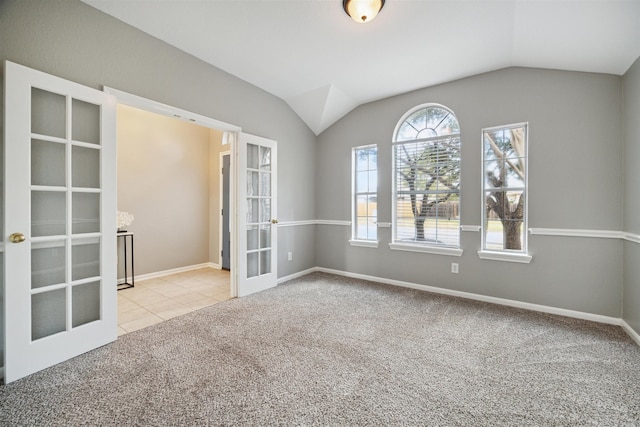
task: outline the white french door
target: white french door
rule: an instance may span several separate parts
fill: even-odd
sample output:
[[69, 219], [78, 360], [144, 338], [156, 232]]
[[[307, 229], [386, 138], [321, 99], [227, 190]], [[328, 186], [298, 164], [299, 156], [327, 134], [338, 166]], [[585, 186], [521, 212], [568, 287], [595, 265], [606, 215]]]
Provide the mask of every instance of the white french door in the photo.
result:
[[116, 193], [115, 98], [102, 92], [9, 62], [5, 62], [5, 157], [4, 161], [5, 185], [4, 205], [5, 209], [5, 332], [5, 384], [115, 340], [117, 336], [116, 276]]
[[238, 246], [237, 257], [237, 296], [242, 297], [277, 285], [277, 149], [274, 141], [240, 132], [236, 148], [236, 177], [237, 186], [236, 195], [237, 207], [236, 236]]

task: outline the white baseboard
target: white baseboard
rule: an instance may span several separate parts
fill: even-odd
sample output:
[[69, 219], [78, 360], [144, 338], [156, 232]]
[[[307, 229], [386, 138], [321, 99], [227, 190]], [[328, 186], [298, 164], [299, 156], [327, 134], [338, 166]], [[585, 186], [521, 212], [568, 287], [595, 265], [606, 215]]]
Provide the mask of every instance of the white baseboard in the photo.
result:
[[640, 335], [629, 325], [622, 319], [621, 318], [620, 324], [621, 326], [634, 341], [640, 346]]
[[534, 311], [593, 321], [601, 323], [616, 325], [621, 325], [621, 319], [612, 317], [554, 307], [547, 306], [500, 298], [442, 288], [389, 279], [366, 275], [318, 267], [314, 270], [332, 274], [393, 285], [403, 287], [427, 291], [435, 293], [464, 298], [506, 306], [521, 308]]
[[279, 284], [298, 278], [314, 272], [319, 271], [318, 267], [312, 267], [312, 268], [305, 270], [286, 276], [277, 279], [277, 283]]
[[[218, 264], [210, 263], [209, 262], [200, 264], [182, 267], [161, 271], [135, 276], [135, 281], [141, 281], [160, 277], [194, 270], [211, 267], [220, 269], [220, 266]], [[119, 279], [117, 283], [123, 283], [125, 279]]]
[[208, 267], [220, 270], [222, 269], [221, 265], [216, 263], [210, 262], [206, 264]]

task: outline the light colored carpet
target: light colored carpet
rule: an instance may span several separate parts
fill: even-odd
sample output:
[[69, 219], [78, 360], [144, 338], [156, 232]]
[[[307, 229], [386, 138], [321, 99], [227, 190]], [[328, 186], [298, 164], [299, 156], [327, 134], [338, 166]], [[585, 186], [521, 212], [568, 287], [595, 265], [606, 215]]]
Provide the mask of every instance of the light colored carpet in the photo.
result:
[[0, 386], [0, 425], [426, 425], [430, 426], [535, 425], [640, 425], [640, 348], [618, 327], [488, 304], [323, 274], [315, 273], [247, 298], [227, 301], [124, 336], [116, 342], [4, 387]]

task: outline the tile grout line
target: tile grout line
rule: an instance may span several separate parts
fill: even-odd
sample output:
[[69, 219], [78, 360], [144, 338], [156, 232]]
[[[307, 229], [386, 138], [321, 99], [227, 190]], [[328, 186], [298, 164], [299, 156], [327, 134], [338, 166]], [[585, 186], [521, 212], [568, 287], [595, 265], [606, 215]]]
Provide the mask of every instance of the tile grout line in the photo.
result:
[[[153, 287], [144, 287], [145, 280], [140, 284], [140, 288], [126, 289], [117, 294], [127, 301], [138, 306], [122, 312], [118, 311], [118, 318], [127, 313], [140, 308], [146, 311], [148, 315], [122, 323], [118, 322], [119, 335], [121, 335], [159, 323], [177, 316], [189, 313], [218, 303], [229, 299], [229, 292], [228, 275], [217, 274], [207, 275], [200, 271], [194, 275], [183, 273], [150, 279], [149, 283], [153, 283]], [[163, 281], [167, 285], [183, 289], [184, 291], [172, 296], [166, 295], [158, 291], [159, 287], [171, 294], [175, 292], [169, 290], [165, 284], [159, 285], [151, 281]], [[157, 310], [164, 303], [172, 305], [177, 309]], [[145, 299], [153, 299], [162, 297], [159, 301], [145, 305]], [[195, 290], [184, 286], [184, 284], [197, 285], [200, 289]], [[139, 328], [132, 329], [130, 325], [136, 325], [135, 321], [139, 325], [145, 325]], [[179, 277], [179, 282], [170, 280], [171, 276]], [[189, 303], [179, 301], [175, 298], [181, 298], [187, 301], [194, 299]], [[220, 283], [223, 277], [227, 278], [227, 283]], [[201, 285], [212, 284], [205, 289]], [[207, 301], [203, 306], [198, 302]], [[145, 320], [152, 323], [146, 325]], [[153, 306], [159, 307], [154, 311]], [[124, 324], [130, 327], [125, 329]], [[121, 328], [125, 333], [120, 333]], [[176, 312], [180, 314], [171, 315]], [[223, 299], [219, 299], [222, 294]]]

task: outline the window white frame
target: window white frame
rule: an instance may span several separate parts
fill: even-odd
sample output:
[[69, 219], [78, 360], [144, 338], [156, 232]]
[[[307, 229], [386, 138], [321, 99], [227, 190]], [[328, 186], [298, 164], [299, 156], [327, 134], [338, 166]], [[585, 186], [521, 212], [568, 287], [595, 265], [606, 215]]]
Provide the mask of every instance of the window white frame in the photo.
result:
[[[377, 212], [378, 184], [378, 167], [377, 144], [352, 147], [352, 237], [349, 243], [354, 246], [373, 247], [378, 247]], [[364, 209], [366, 210], [365, 215], [362, 215], [362, 198], [366, 199]], [[364, 163], [358, 160], [363, 153], [368, 157]], [[371, 200], [373, 197], [376, 203], [375, 211], [372, 211]], [[370, 157], [372, 152], [375, 152], [374, 160]], [[359, 220], [365, 220], [364, 228]], [[375, 178], [375, 182], [371, 181]]]
[[[426, 143], [433, 143], [450, 139], [457, 140], [457, 148], [456, 153], [459, 159], [458, 168], [458, 174], [461, 172], [461, 137], [459, 123], [455, 114], [452, 110], [440, 104], [429, 103], [416, 106], [404, 114], [397, 124], [393, 134], [392, 175], [392, 241], [389, 245], [391, 249], [454, 256], [461, 256], [463, 251], [460, 247], [460, 238], [459, 215], [458, 216], [458, 226], [454, 228], [457, 235], [453, 242], [432, 242], [406, 239], [399, 236], [398, 193], [399, 185], [398, 180], [399, 176], [396, 157], [397, 147], [413, 144]], [[415, 128], [415, 137], [401, 135], [409, 119], [421, 110], [425, 110], [427, 119], [424, 127], [420, 129]], [[439, 123], [435, 128], [430, 128], [428, 120], [429, 114], [428, 109], [434, 109], [448, 113], [443, 120], [448, 120], [443, 124], [452, 125], [452, 128], [441, 128]], [[458, 196], [458, 213], [461, 200], [461, 195], [458, 175], [458, 183], [457, 190], [452, 192]], [[437, 194], [437, 191], [429, 190], [429, 194]], [[435, 219], [438, 221], [438, 214]]]
[[[528, 253], [528, 240], [527, 236], [528, 224], [528, 207], [529, 203], [528, 190], [528, 145], [529, 127], [527, 122], [491, 127], [483, 129], [481, 134], [482, 154], [482, 174], [481, 178], [482, 186], [482, 240], [481, 249], [478, 253], [480, 258], [501, 261], [528, 263], [533, 259]], [[512, 249], [506, 248], [506, 236], [503, 230], [502, 243], [502, 249], [499, 243], [492, 243], [488, 237], [491, 222], [497, 222], [502, 220], [490, 220], [487, 205], [489, 198], [489, 193], [493, 189], [493, 193], [522, 192], [518, 202], [523, 201], [520, 228], [520, 249]], [[502, 159], [503, 166], [497, 170], [502, 174], [495, 180], [496, 184], [490, 186], [488, 182], [488, 167], [492, 162], [494, 167], [499, 164], [488, 158], [488, 153], [495, 153], [491, 156], [499, 159], [502, 156], [495, 154], [496, 150], [504, 153], [497, 145], [493, 138], [489, 138], [490, 134], [495, 134], [499, 132], [510, 132], [521, 128], [523, 132], [523, 147], [515, 149], [512, 144], [513, 134], [511, 133], [509, 147], [517, 152]], [[508, 179], [506, 170], [513, 170], [519, 167], [519, 176], [512, 181]], [[510, 209], [513, 213], [517, 210]], [[493, 196], [492, 200], [497, 200]]]

